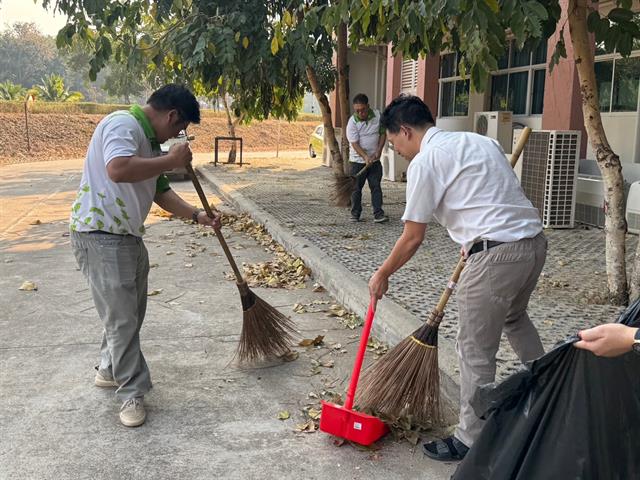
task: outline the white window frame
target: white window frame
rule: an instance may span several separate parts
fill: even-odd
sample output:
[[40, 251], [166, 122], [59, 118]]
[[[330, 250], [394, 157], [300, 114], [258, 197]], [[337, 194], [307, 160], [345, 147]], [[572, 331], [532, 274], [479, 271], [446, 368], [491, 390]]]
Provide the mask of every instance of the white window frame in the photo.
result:
[[[543, 113], [531, 114], [534, 77], [534, 72], [540, 70], [547, 70], [547, 63], [531, 64], [519, 67], [510, 67], [512, 56], [512, 48], [514, 48], [514, 41], [510, 41], [507, 51], [508, 61], [508, 68], [498, 70], [490, 72], [491, 80], [491, 87], [489, 90], [490, 99], [489, 108], [491, 108], [491, 93], [493, 85], [493, 77], [506, 74], [507, 76], [507, 87], [506, 94], [508, 99], [509, 89], [509, 74], [527, 72], [527, 95], [525, 107], [525, 113], [513, 114], [514, 117], [541, 117]], [[534, 52], [533, 49], [530, 53], [530, 62], [532, 62]]]
[[[438, 118], [461, 119], [469, 118], [469, 111], [470, 107], [469, 104], [471, 92], [470, 88], [467, 103], [467, 115], [455, 115], [455, 83], [458, 81], [468, 81], [469, 77], [465, 78], [459, 75], [455, 75], [451, 77], [441, 77], [442, 56], [453, 54], [455, 55], [454, 64], [454, 74], [457, 69], [458, 61], [458, 54], [454, 52], [441, 53], [440, 57], [438, 77]], [[442, 113], [443, 112], [442, 107], [443, 85], [445, 83], [454, 83], [454, 97], [453, 95], [454, 103], [454, 115], [443, 116]]]
[[[616, 61], [624, 58], [616, 52], [612, 53], [608, 53], [596, 55], [594, 59], [594, 64], [609, 61], [613, 61], [612, 68], [612, 86], [609, 101], [609, 110], [605, 112], [601, 111], [601, 115], [606, 116], [629, 116], [636, 117], [640, 111], [640, 84], [639, 86], [638, 99], [636, 109], [635, 111], [615, 112], [611, 110], [613, 101], [613, 82], [615, 81], [616, 69]], [[628, 58], [633, 58], [640, 57], [640, 50], [633, 50]]]

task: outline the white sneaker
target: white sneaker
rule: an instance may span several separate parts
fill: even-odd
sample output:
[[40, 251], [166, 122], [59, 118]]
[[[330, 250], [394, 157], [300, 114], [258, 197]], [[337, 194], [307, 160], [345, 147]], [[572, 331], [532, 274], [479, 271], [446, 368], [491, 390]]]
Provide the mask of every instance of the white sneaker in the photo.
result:
[[146, 416], [146, 412], [143, 403], [143, 397], [137, 397], [125, 401], [122, 406], [119, 415], [121, 423], [125, 426], [130, 427], [136, 427], [141, 425], [145, 422]]
[[118, 387], [118, 385], [114, 379], [110, 376], [108, 374], [97, 371], [95, 377], [94, 382], [96, 386], [106, 388], [114, 387]]

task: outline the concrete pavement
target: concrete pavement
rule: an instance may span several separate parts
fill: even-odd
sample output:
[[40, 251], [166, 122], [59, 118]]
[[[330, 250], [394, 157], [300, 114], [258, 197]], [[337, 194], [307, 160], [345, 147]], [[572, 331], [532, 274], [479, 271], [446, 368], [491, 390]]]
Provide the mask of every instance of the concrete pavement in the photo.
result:
[[[455, 467], [425, 460], [419, 448], [387, 437], [377, 450], [358, 449], [348, 444], [338, 448], [322, 433], [295, 433], [296, 425], [309, 421], [308, 408], [319, 406], [319, 397], [345, 391], [360, 329], [350, 330], [324, 313], [294, 314], [292, 305], [335, 301], [326, 293], [313, 292], [311, 280], [304, 289], [294, 290], [256, 288], [257, 293], [282, 311], [295, 316], [302, 339], [325, 335], [323, 347], [297, 347], [299, 359], [288, 364], [277, 361], [250, 369], [231, 362], [240, 331], [242, 312], [236, 288], [224, 275], [230, 270], [214, 237], [203, 237], [193, 225], [152, 215], [146, 240], [152, 266], [149, 289], [161, 292], [151, 297], [141, 340], [155, 386], [146, 399], [149, 420], [140, 429], [126, 429], [117, 419], [119, 405], [111, 391], [93, 386], [94, 365], [97, 361], [101, 329], [90, 295], [69, 248], [66, 220], [80, 179], [81, 161], [13, 165], [0, 168], [0, 446], [0, 479], [265, 479], [419, 479], [442, 479], [450, 477]], [[255, 263], [271, 259], [273, 255], [244, 233], [223, 229], [238, 263]], [[173, 184], [195, 204], [197, 197], [188, 181]], [[17, 290], [26, 279], [37, 284], [38, 291]], [[290, 412], [290, 419], [277, 419], [282, 411]]]

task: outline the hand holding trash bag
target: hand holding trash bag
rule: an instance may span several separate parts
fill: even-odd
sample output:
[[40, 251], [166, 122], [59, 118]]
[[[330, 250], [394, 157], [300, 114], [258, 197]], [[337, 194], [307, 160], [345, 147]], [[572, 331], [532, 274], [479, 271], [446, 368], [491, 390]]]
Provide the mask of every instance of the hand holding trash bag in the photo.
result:
[[[599, 356], [608, 357], [615, 357], [631, 351], [635, 343], [640, 341], [638, 337], [640, 329], [631, 327], [618, 323], [610, 323], [601, 325], [579, 332], [579, 336], [581, 340], [574, 344], [575, 347], [590, 351]], [[638, 346], [634, 349], [638, 352]]]

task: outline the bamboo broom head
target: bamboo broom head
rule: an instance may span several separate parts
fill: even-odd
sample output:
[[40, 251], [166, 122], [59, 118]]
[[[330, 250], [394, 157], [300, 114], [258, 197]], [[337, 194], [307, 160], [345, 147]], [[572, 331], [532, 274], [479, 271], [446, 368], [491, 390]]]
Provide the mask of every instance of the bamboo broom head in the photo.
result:
[[251, 363], [270, 357], [280, 356], [289, 352], [294, 341], [294, 336], [297, 332], [293, 321], [263, 300], [250, 290], [245, 282], [238, 284], [243, 308], [243, 324], [239, 343], [237, 348], [236, 355], [240, 362]]
[[354, 190], [356, 183], [356, 181], [354, 177], [335, 172], [333, 180], [333, 191], [331, 197], [334, 204], [339, 207], [349, 207], [351, 204], [351, 196]]
[[358, 397], [358, 407], [392, 419], [407, 417], [424, 426], [438, 424], [442, 419], [439, 388], [440, 382], [437, 345], [438, 328], [444, 313], [433, 310], [425, 324], [393, 348], [383, 357], [375, 363], [364, 373]]

